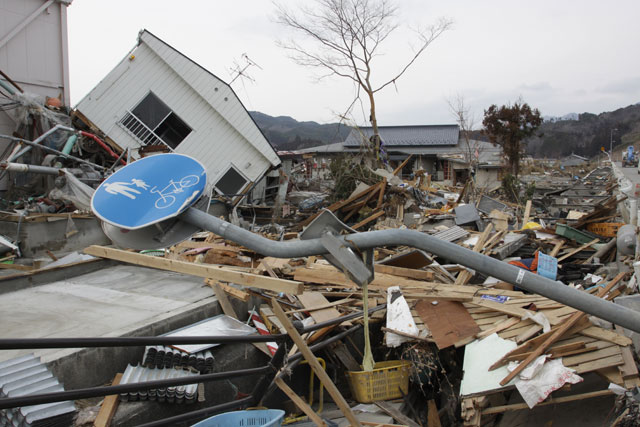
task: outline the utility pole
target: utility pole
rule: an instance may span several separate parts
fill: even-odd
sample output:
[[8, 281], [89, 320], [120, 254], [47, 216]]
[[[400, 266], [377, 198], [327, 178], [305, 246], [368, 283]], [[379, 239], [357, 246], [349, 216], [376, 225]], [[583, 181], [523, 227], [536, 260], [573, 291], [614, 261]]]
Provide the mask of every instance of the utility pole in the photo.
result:
[[619, 130], [616, 128], [614, 128], [610, 130], [610, 149], [611, 157], [613, 160], [612, 153], [613, 155], [612, 148], [613, 136], [613, 132], [617, 132]]

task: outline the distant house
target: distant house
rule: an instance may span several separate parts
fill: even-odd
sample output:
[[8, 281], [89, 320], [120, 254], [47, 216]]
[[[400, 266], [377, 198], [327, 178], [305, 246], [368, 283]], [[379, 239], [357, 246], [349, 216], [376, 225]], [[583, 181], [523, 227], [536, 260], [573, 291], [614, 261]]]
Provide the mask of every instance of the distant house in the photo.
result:
[[[406, 177], [420, 169], [431, 175], [435, 181], [441, 181], [447, 184], [457, 184], [466, 181], [471, 171], [470, 162], [476, 156], [476, 185], [483, 187], [491, 186], [499, 181], [502, 165], [501, 148], [488, 142], [471, 140], [468, 148], [466, 141], [461, 138], [458, 125], [418, 125], [414, 126], [402, 126], [380, 127], [379, 131], [390, 166], [394, 168], [401, 164], [410, 154], [414, 156], [403, 169], [402, 174]], [[346, 153], [353, 153], [359, 151], [372, 134], [372, 127], [353, 129], [345, 142], [298, 150], [282, 155], [285, 170], [290, 169], [300, 174], [301, 171], [310, 179], [321, 179], [328, 175], [328, 166], [336, 156]], [[299, 168], [302, 163], [305, 167]]]
[[134, 159], [149, 151], [168, 151], [189, 155], [200, 161], [206, 168], [210, 183], [217, 194], [236, 195], [246, 192], [272, 168], [280, 165], [281, 160], [229, 85], [149, 32], [143, 29], [139, 35], [137, 44], [107, 76], [79, 102], [74, 113], [77, 118], [90, 128], [100, 130], [117, 150], [130, 150]]
[[[409, 155], [413, 154], [412, 160], [403, 168], [402, 175], [409, 176], [413, 171], [421, 169], [433, 176], [435, 180], [454, 183], [464, 178], [460, 176], [456, 177], [452, 161], [441, 156], [454, 154], [460, 152], [460, 134], [458, 125], [417, 125], [413, 126], [386, 126], [378, 127], [383, 146], [391, 167], [395, 167], [402, 163]], [[371, 127], [364, 127], [353, 130], [344, 143], [345, 151], [356, 150], [369, 140], [373, 132]]]

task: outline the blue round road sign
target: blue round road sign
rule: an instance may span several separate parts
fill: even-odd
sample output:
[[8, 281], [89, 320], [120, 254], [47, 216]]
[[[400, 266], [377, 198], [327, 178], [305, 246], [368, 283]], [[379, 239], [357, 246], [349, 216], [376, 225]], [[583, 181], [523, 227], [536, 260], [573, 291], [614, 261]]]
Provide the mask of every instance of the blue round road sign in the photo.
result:
[[91, 203], [94, 214], [107, 223], [130, 230], [137, 229], [177, 216], [197, 201], [203, 192], [206, 184], [206, 172], [201, 163], [191, 157], [180, 154], [171, 153], [155, 155], [138, 160], [119, 170], [105, 180], [94, 193]]

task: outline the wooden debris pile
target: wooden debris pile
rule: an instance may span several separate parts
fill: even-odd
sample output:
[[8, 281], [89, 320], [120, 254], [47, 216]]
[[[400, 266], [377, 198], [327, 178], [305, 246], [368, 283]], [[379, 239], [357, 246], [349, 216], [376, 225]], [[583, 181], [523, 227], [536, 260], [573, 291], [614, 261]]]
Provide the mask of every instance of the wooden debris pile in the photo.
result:
[[[375, 361], [403, 360], [410, 362], [410, 385], [396, 397], [372, 399], [388, 420], [377, 419], [377, 426], [396, 422], [405, 425], [479, 425], [497, 421], [501, 413], [530, 408], [531, 404], [509, 401], [517, 397], [523, 379], [518, 375], [547, 354], [547, 366], [556, 361], [576, 375], [596, 375], [627, 390], [640, 385], [632, 342], [619, 327], [606, 324], [564, 304], [520, 290], [512, 284], [492, 278], [424, 252], [405, 247], [375, 248], [375, 278], [368, 284], [368, 306], [381, 308], [371, 314]], [[608, 300], [633, 292], [628, 284], [631, 273], [620, 273], [604, 264], [616, 257], [617, 199], [609, 193], [614, 188], [607, 170], [597, 170], [569, 188], [548, 189], [519, 206], [475, 193], [470, 184], [452, 195], [435, 188], [422, 175], [399, 185], [383, 180], [327, 208], [356, 229], [407, 226], [555, 280]], [[362, 334], [346, 334], [325, 349], [314, 354], [309, 346], [359, 325], [361, 318], [351, 319], [301, 335], [292, 325], [296, 320], [310, 326], [363, 311], [363, 291], [342, 272], [321, 258], [277, 259], [263, 256], [211, 233], [202, 233], [167, 250], [163, 259], [104, 247], [89, 247], [86, 253], [203, 277], [214, 292], [226, 314], [244, 321], [246, 314], [233, 307], [245, 302], [271, 334], [288, 334], [294, 342], [289, 357], [299, 349], [338, 407], [336, 411], [354, 425], [363, 424], [354, 406], [358, 391], [349, 379], [360, 370], [363, 356]], [[284, 373], [274, 382], [293, 403], [295, 411], [320, 424], [331, 413], [313, 409], [314, 402]], [[569, 383], [554, 387], [570, 395], [545, 394], [537, 403], [543, 405], [610, 396], [611, 392], [606, 388], [573, 394]], [[390, 315], [400, 297], [406, 302], [407, 325], [397, 325]], [[314, 220], [313, 214], [289, 231], [266, 237], [297, 238], [296, 230]], [[573, 202], [561, 208], [548, 197], [562, 197]], [[481, 343], [497, 343], [478, 354]], [[257, 345], [267, 355], [273, 355], [273, 348]], [[333, 369], [331, 378], [317, 357]], [[424, 206], [437, 200], [438, 208]], [[410, 221], [404, 208], [411, 208]]]

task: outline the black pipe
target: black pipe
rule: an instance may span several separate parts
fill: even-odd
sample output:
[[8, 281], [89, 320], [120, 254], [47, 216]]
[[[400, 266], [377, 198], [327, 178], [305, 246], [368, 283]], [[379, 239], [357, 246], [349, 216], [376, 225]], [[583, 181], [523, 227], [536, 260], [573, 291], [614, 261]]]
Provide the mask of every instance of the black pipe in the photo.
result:
[[286, 334], [277, 334], [275, 335], [256, 335], [234, 336], [205, 336], [183, 337], [169, 337], [165, 336], [153, 337], [123, 337], [91, 338], [37, 338], [15, 339], [0, 339], [0, 350], [21, 349], [52, 348], [77, 348], [100, 347], [116, 347], [162, 345], [193, 344], [215, 344], [281, 341], [286, 338]]
[[150, 389], [190, 384], [220, 380], [243, 376], [262, 374], [274, 370], [273, 366], [269, 364], [265, 366], [234, 371], [223, 372], [187, 377], [144, 382], [111, 386], [94, 387], [67, 391], [9, 398], [0, 398], [0, 409], [3, 409], [48, 403], [90, 398]]
[[[309, 346], [309, 349], [313, 352], [322, 349], [328, 345], [343, 338], [348, 335], [355, 332], [364, 326], [359, 324], [358, 324], [338, 334], [318, 343]], [[287, 364], [289, 368], [293, 368], [297, 365], [297, 361], [303, 357], [301, 352], [298, 352], [288, 358]]]
[[[302, 328], [299, 327], [295, 324], [301, 324], [301, 322], [293, 322], [297, 329], [301, 334], [310, 332], [314, 331], [350, 320], [363, 316], [363, 310], [358, 312], [323, 322], [318, 323]], [[370, 308], [368, 311], [369, 314], [386, 308], [386, 304], [382, 304], [375, 307]]]
[[[281, 342], [288, 338], [287, 334], [274, 334], [270, 335], [221, 336], [171, 337], [167, 336], [151, 337], [116, 337], [84, 338], [35, 338], [13, 339], [0, 339], [0, 350], [56, 348], [118, 347], [160, 345], [193, 344], [214, 344], [264, 342], [276, 341]], [[357, 318], [362, 316], [364, 312], [360, 311], [352, 314], [305, 327], [299, 322], [293, 322], [301, 333], [310, 332]], [[369, 309], [369, 314], [386, 307], [386, 303]]]

